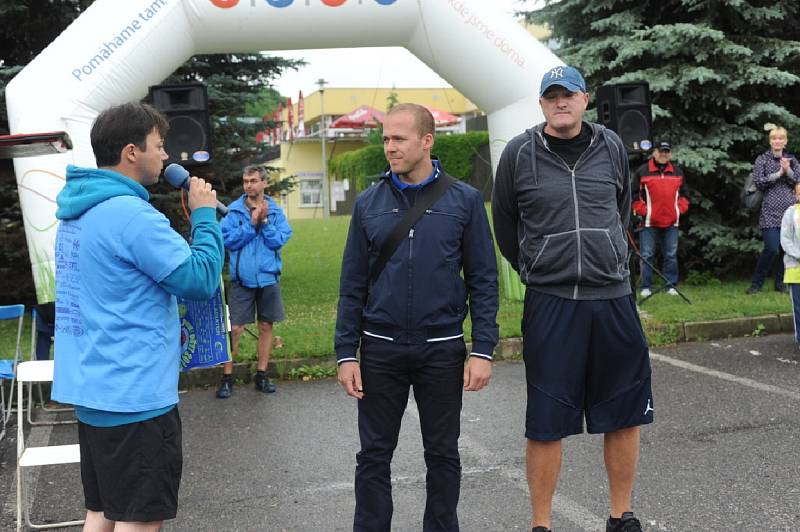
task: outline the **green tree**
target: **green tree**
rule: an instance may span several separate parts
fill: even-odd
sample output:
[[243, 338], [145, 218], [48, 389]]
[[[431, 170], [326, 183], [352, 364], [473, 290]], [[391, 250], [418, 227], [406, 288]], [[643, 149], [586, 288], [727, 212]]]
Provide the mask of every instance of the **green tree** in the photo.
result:
[[686, 269], [713, 269], [718, 272], [747, 273], [753, 262], [741, 261], [742, 253], [754, 257], [761, 244], [754, 220], [740, 207], [739, 191], [756, 155], [768, 148], [763, 125], [768, 122], [778, 123], [793, 131], [800, 126], [800, 99], [797, 89], [800, 78], [800, 31], [796, 23], [800, 6], [796, 1], [738, 0], [732, 3], [703, 0], [632, 1], [604, 0], [548, 1], [543, 8], [525, 13], [528, 21], [549, 24], [559, 48], [555, 51], [566, 63], [576, 66], [586, 75], [588, 87], [641, 80], [649, 81], [653, 105], [654, 137], [671, 139], [675, 147], [673, 158], [685, 167], [692, 203], [681, 251]]
[[263, 90], [287, 68], [295, 68], [303, 62], [255, 54], [221, 54], [193, 56], [167, 79], [165, 83], [182, 83], [201, 82], [207, 86], [209, 98], [209, 114], [211, 118], [214, 162], [209, 174], [218, 180], [223, 192], [228, 192], [229, 182], [232, 176], [240, 182], [242, 166], [254, 162], [265, 162], [269, 147], [255, 142], [256, 134], [265, 127], [259, 115], [256, 120], [246, 120], [248, 107], [254, 108], [263, 103]]
[[263, 117], [270, 114], [277, 109], [279, 105], [287, 100], [287, 98], [281, 95], [277, 90], [272, 87], [268, 87], [259, 91], [257, 100], [253, 103], [247, 105], [245, 111], [247, 116], [256, 117]]
[[[295, 68], [303, 62], [254, 53], [250, 54], [217, 54], [193, 56], [165, 80], [164, 84], [202, 83], [208, 88], [209, 114], [211, 123], [213, 160], [210, 165], [192, 168], [192, 173], [204, 178], [213, 183], [221, 202], [228, 204], [242, 194], [242, 168], [250, 164], [263, 164], [279, 155], [278, 151], [256, 141], [257, 133], [273, 123], [263, 123], [262, 115], [250, 116], [247, 111], [263, 111], [264, 100], [274, 96], [278, 91], [269, 92], [269, 83], [287, 68]], [[180, 203], [176, 200], [177, 192], [164, 182], [151, 188], [152, 203], [168, 216], [176, 229], [188, 234], [190, 227]], [[296, 182], [292, 175], [279, 179], [279, 169], [267, 166], [270, 183], [266, 193], [273, 195], [292, 190]]]
[[392, 89], [386, 99], [386, 111], [388, 112], [393, 108], [400, 103], [399, 96], [395, 89], [393, 85]]

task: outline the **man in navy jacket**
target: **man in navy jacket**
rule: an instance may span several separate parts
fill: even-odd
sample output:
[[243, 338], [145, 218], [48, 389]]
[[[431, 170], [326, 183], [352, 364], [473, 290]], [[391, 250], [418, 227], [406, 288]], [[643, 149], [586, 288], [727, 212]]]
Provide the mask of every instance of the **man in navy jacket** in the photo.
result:
[[[492, 353], [499, 337], [496, 317], [498, 306], [496, 258], [483, 200], [478, 190], [456, 180], [413, 226], [372, 284], [369, 273], [391, 231], [431, 183], [438, 179], [448, 179], [437, 160], [430, 158], [434, 140], [434, 120], [427, 108], [414, 104], [400, 104], [387, 113], [384, 123], [384, 151], [390, 167], [382, 180], [362, 193], [356, 201], [343, 258], [335, 340], [339, 381], [348, 395], [358, 399], [358, 421], [361, 446], [356, 465], [354, 531], [390, 531], [392, 508], [390, 464], [411, 385], [418, 408], [427, 469], [427, 498], [422, 530], [427, 531], [458, 531], [457, 509], [461, 472], [458, 445], [462, 390], [478, 391], [490, 380]], [[462, 324], [471, 306], [472, 348], [468, 356], [464, 341]]]

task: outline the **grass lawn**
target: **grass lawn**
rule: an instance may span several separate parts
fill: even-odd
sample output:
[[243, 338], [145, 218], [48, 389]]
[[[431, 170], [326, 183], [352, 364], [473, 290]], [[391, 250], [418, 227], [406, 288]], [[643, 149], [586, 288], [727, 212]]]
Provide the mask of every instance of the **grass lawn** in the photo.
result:
[[[296, 220], [291, 222], [295, 234], [283, 251], [284, 271], [282, 278], [283, 296], [288, 320], [275, 325], [274, 333], [284, 339], [284, 347], [273, 350], [273, 359], [327, 357], [333, 354], [333, 340], [341, 258], [350, 218], [342, 216], [323, 220]], [[670, 335], [659, 331], [659, 326], [677, 322], [708, 320], [792, 312], [788, 295], [769, 290], [750, 296], [743, 294], [749, 283], [745, 281], [726, 281], [719, 284], [715, 281], [705, 286], [680, 285], [680, 289], [693, 302], [689, 306], [681, 298], [660, 293], [640, 306], [650, 316], [644, 321], [651, 344], [670, 343]], [[520, 336], [521, 302], [502, 299], [498, 318], [502, 338]], [[10, 358], [13, 353], [15, 326], [8, 322], [0, 322], [0, 358]], [[246, 332], [242, 337], [239, 360], [255, 359], [256, 342]], [[30, 350], [30, 321], [28, 317], [23, 335], [23, 351], [27, 357]], [[469, 332], [469, 320], [466, 325]]]

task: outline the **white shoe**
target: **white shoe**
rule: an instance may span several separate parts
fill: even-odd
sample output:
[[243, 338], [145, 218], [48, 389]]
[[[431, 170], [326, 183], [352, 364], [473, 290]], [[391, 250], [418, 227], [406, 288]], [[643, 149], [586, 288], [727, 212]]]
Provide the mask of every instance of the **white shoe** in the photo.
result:
[[643, 297], [648, 297], [652, 295], [652, 291], [648, 288], [645, 288], [640, 291], [640, 296]]
[[679, 295], [678, 291], [674, 288], [669, 288], [666, 293], [672, 296], [676, 296]]

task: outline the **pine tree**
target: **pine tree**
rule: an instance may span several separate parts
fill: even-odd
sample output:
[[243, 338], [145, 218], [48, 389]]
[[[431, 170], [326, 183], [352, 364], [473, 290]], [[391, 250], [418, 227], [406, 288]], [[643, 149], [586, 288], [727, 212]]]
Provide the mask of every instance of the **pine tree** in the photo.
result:
[[[207, 86], [209, 101], [209, 113], [212, 125], [213, 151], [213, 165], [197, 173], [213, 180], [223, 196], [229, 197], [241, 183], [241, 172], [244, 165], [266, 162], [269, 147], [256, 142], [256, 134], [266, 126], [261, 119], [263, 115], [253, 117], [247, 112], [259, 109], [265, 98], [265, 90], [269, 88], [271, 81], [287, 68], [295, 68], [304, 62], [252, 53], [248, 54], [219, 54], [194, 56], [171, 75], [164, 83], [184, 83], [201, 82]], [[247, 117], [258, 119], [248, 121]]]
[[792, 130], [800, 134], [800, 97], [797, 90], [800, 83], [800, 28], [796, 27], [800, 6], [795, 0], [722, 2], [709, 0], [624, 1], [610, 0], [564, 0], [548, 3], [541, 9], [525, 13], [528, 21], [549, 24], [559, 48], [555, 51], [562, 60], [584, 72], [589, 87], [642, 80], [649, 82], [653, 107], [653, 137], [673, 140], [674, 159], [684, 166], [691, 193], [690, 225], [683, 227], [684, 236], [681, 245], [684, 269], [711, 270], [749, 275], [752, 264], [740, 260], [743, 252], [751, 255], [762, 246], [754, 219], [740, 207], [739, 192], [757, 154], [769, 149], [763, 124], [770, 122], [782, 125], [790, 131], [790, 145], [800, 146], [791, 136]]

